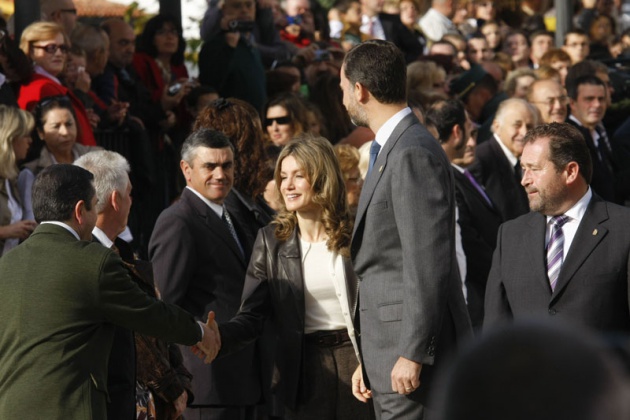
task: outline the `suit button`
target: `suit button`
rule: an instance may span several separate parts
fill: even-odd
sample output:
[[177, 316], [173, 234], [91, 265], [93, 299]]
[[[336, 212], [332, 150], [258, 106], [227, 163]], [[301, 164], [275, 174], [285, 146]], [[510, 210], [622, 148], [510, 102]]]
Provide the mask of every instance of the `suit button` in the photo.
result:
[[556, 315], [557, 313], [558, 312], [554, 309], [549, 309], [549, 311], [548, 311], [550, 315]]

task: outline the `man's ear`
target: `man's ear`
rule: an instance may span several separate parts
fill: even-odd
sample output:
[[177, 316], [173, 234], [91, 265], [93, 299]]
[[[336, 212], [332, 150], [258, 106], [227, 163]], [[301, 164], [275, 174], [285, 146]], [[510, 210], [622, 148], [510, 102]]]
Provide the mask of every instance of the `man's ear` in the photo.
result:
[[79, 225], [83, 225], [84, 223], [84, 213], [86, 210], [85, 205], [85, 201], [83, 200], [79, 200], [75, 205], [73, 215], [75, 219], [75, 220]]
[[354, 93], [356, 101], [363, 104], [368, 101], [370, 94], [366, 87], [357, 81], [354, 86]]
[[190, 182], [190, 173], [192, 168], [190, 166], [185, 160], [181, 160], [180, 163], [180, 168], [187, 183]]
[[110, 203], [113, 208], [115, 211], [119, 211], [120, 205], [119, 207], [120, 199], [120, 193], [116, 190], [114, 190], [111, 194], [109, 198]]
[[452, 129], [451, 136], [452, 139], [457, 139], [457, 140], [461, 139], [462, 135], [462, 128], [459, 124], [455, 124]]
[[573, 161], [570, 161], [565, 168], [566, 176], [566, 181], [565, 181], [567, 185], [575, 183], [579, 176], [580, 176], [579, 171], [579, 166], [577, 162]]

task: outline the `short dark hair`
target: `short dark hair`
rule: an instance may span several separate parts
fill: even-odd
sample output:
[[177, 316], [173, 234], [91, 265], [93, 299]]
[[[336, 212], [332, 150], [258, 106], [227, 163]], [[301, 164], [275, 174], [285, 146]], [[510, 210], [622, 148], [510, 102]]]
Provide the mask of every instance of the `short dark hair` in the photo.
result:
[[71, 219], [76, 205], [80, 200], [84, 200], [87, 211], [92, 209], [92, 200], [95, 194], [95, 189], [93, 185], [93, 174], [83, 168], [70, 164], [54, 164], [42, 170], [35, 179], [32, 189], [32, 205], [35, 218], [37, 222], [50, 221], [67, 221]]
[[353, 86], [357, 82], [363, 85], [374, 97], [377, 101], [384, 104], [406, 103], [406, 64], [402, 52], [391, 42], [380, 40], [369, 40], [354, 47], [349, 51], [344, 60], [344, 70], [346, 76]]
[[573, 100], [577, 100], [578, 94], [579, 86], [584, 85], [590, 85], [601, 86], [605, 89], [607, 88], [605, 83], [599, 78], [593, 74], [587, 74], [574, 79], [565, 81], [570, 83], [567, 83], [566, 87], [568, 96]]
[[577, 128], [567, 123], [552, 123], [539, 125], [528, 132], [524, 138], [525, 143], [533, 143], [539, 139], [544, 138], [549, 138], [549, 159], [554, 165], [556, 170], [560, 171], [564, 169], [569, 162], [576, 162], [579, 167], [579, 172], [589, 185], [592, 178], [592, 162], [590, 153], [584, 137]]
[[599, 72], [604, 72], [608, 73], [608, 67], [604, 63], [588, 59], [576, 63], [569, 68], [565, 81], [565, 85], [567, 86], [574, 84], [577, 79], [583, 76], [591, 75], [595, 75]]
[[586, 36], [588, 39], [588, 34], [583, 30], [578, 28], [574, 28], [567, 31], [564, 36], [563, 45], [567, 45], [567, 40], [569, 36], [569, 35], [573, 35]]
[[555, 34], [554, 33], [547, 30], [539, 30], [532, 32], [529, 36], [529, 41], [530, 45], [533, 44], [534, 39], [540, 36], [547, 36], [552, 38], [552, 40], [555, 36]]
[[195, 131], [187, 137], [183, 144], [181, 153], [182, 159], [192, 166], [192, 160], [193, 162], [198, 147], [203, 147], [217, 149], [230, 148], [234, 154], [235, 152], [234, 146], [228, 137], [223, 133], [219, 131], [205, 128], [202, 128]]
[[438, 133], [438, 140], [442, 143], [448, 141], [453, 128], [455, 125], [459, 125], [463, 129], [466, 122], [466, 117], [465, 108], [462, 102], [456, 99], [448, 99], [434, 103], [429, 109], [426, 114], [427, 125], [431, 125], [434, 126]]

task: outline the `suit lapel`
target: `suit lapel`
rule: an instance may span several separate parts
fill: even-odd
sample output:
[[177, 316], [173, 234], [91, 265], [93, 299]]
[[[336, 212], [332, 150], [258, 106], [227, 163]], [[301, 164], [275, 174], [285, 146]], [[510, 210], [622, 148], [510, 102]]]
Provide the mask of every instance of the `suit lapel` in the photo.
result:
[[[302, 271], [301, 255], [298, 235], [297, 226], [291, 237], [283, 243], [280, 243], [278, 249], [279, 263], [282, 270], [284, 270], [285, 274], [291, 289], [293, 291], [298, 308], [298, 314], [302, 327], [304, 324], [305, 309], [304, 296], [304, 281]], [[282, 278], [281, 274], [279, 277]]]
[[353, 235], [357, 232], [373, 195], [375, 189], [379, 182], [383, 172], [386, 168], [388, 155], [395, 146], [403, 132], [418, 121], [412, 113], [403, 118], [398, 124], [384, 145], [379, 154], [372, 170], [366, 179], [361, 192]]
[[181, 200], [185, 201], [197, 214], [203, 221], [204, 225], [223, 241], [225, 245], [228, 247], [244, 267], [246, 264], [245, 260], [227, 227], [218, 215], [204, 202], [192, 192], [186, 188], [182, 193]]
[[532, 213], [530, 218], [528, 232], [526, 233], [527, 237], [522, 238], [523, 247], [523, 251], [526, 255], [523, 261], [529, 261], [531, 264], [528, 269], [532, 271], [533, 277], [538, 279], [541, 286], [550, 293], [551, 290], [547, 274], [546, 265], [545, 240], [546, 228], [546, 217], [539, 213]]
[[567, 285], [584, 262], [607, 234], [608, 230], [601, 224], [608, 219], [607, 203], [594, 195], [589, 204], [579, 226], [568, 253], [565, 259], [558, 277], [558, 281], [552, 299], [555, 299]]
[[497, 209], [489, 203], [473, 185], [469, 179], [462, 173], [458, 169], [453, 168], [452, 172], [457, 183], [463, 187], [467, 191], [469, 196], [474, 196], [479, 201], [490, 211], [498, 215]]

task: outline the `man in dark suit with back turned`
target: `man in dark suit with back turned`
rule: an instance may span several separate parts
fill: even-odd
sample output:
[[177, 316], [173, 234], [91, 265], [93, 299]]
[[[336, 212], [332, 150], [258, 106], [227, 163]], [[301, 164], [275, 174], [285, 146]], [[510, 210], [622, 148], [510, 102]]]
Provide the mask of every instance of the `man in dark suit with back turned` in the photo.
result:
[[528, 133], [521, 161], [523, 172], [522, 183], [526, 190], [532, 212], [501, 226], [487, 287], [484, 328], [502, 321], [535, 316], [562, 320], [605, 332], [630, 332], [628, 281], [630, 268], [630, 209], [604, 201], [594, 193], [589, 185], [592, 174], [592, 165], [589, 150], [583, 137], [577, 129], [566, 123], [553, 123], [538, 127]]
[[107, 360], [112, 344], [115, 325], [170, 341], [192, 345], [203, 339], [202, 348], [216, 348], [215, 333], [204, 325], [200, 328], [191, 315], [173, 305], [165, 304], [147, 295], [133, 282], [121, 260], [113, 251], [90, 241], [97, 216], [96, 208], [97, 200], [90, 173], [76, 165], [51, 165], [39, 174], [33, 185], [33, 207], [36, 219], [41, 223], [30, 238], [0, 259], [0, 374], [0, 419], [41, 418], [106, 420], [107, 386]]
[[[165, 301], [178, 305], [200, 318], [214, 310], [218, 322], [228, 322], [239, 310], [247, 265], [253, 245], [224, 206], [224, 201], [232, 188], [234, 177], [234, 148], [228, 138], [218, 131], [202, 129], [190, 135], [183, 144], [181, 166], [187, 185], [178, 201], [160, 214], [150, 242], [149, 253], [153, 264], [155, 279]], [[186, 410], [185, 418], [202, 419], [251, 419], [255, 414], [255, 406], [260, 400], [260, 378], [252, 344], [240, 351], [215, 361], [208, 367], [184, 352], [184, 365], [193, 375], [194, 405]]]
[[394, 44], [374, 39], [354, 47], [346, 56], [341, 72], [341, 85], [344, 104], [355, 124], [369, 128], [377, 135], [371, 150], [370, 166], [360, 199], [351, 247], [351, 257], [359, 280], [360, 349], [363, 363], [353, 376], [353, 392], [360, 401], [373, 395], [377, 418], [424, 418], [433, 367], [454, 347], [459, 335], [470, 333], [470, 324], [463, 297], [455, 255], [455, 201], [450, 164], [438, 143], [418, 121], [406, 104], [406, 66], [402, 54]]
[[461, 229], [462, 245], [464, 251], [466, 264], [465, 280], [468, 309], [473, 327], [480, 328], [483, 321], [483, 308], [486, 283], [492, 260], [498, 229], [502, 221], [500, 214], [483, 188], [467, 169], [475, 160], [476, 131], [461, 102], [455, 99], [436, 102], [427, 112], [427, 123], [435, 127], [440, 142], [451, 164], [455, 182], [455, 194], [458, 211], [458, 223]]

